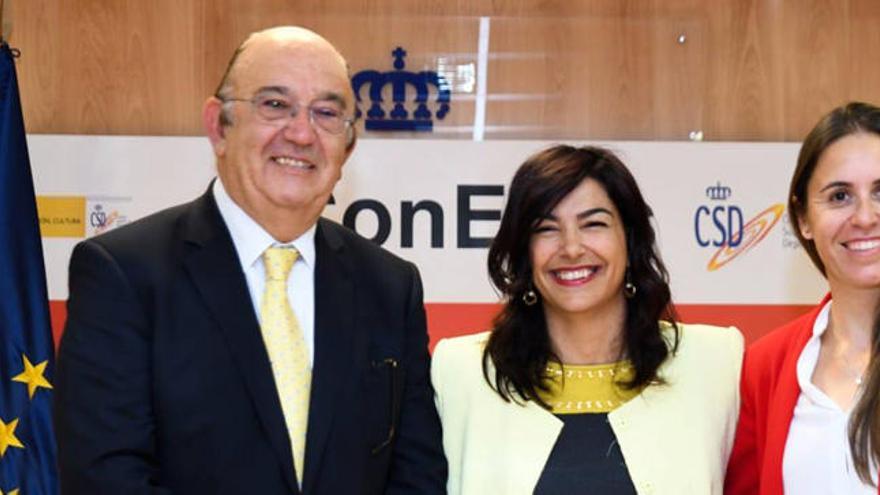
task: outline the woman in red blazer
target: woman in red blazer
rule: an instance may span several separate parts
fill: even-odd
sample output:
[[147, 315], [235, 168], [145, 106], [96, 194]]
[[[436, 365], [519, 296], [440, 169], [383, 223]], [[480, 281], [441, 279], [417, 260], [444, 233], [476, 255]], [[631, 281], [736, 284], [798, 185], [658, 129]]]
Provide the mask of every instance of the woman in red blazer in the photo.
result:
[[788, 205], [789, 217], [800, 242], [829, 284], [830, 293], [809, 313], [759, 339], [747, 350], [743, 366], [740, 419], [725, 481], [725, 494], [793, 494], [804, 495], [838, 493], [851, 495], [878, 494], [876, 465], [880, 458], [880, 329], [878, 318], [880, 303], [880, 108], [862, 103], [850, 103], [827, 114], [805, 138], [791, 183]]

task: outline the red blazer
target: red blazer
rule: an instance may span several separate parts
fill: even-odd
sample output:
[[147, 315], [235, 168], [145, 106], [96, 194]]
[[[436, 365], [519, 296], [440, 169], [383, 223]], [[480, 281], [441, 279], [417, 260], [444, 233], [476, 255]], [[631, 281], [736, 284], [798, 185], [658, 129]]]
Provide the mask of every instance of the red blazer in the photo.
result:
[[820, 304], [808, 313], [764, 336], [749, 347], [744, 358], [741, 385], [741, 406], [736, 435], [725, 479], [725, 495], [783, 495], [783, 455], [791, 420], [800, 392], [796, 374], [796, 364], [804, 347], [811, 337], [815, 320], [822, 307], [831, 298], [828, 294]]

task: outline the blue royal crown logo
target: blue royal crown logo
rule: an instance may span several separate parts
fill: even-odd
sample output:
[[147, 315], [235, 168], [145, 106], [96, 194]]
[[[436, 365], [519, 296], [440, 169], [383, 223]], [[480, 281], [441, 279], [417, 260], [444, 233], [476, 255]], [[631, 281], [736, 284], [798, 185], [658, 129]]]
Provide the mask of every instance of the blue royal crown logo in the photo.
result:
[[[371, 70], [360, 71], [352, 77], [352, 85], [358, 106], [356, 114], [359, 119], [363, 115], [360, 106], [362, 101], [360, 90], [365, 85], [369, 85], [369, 98], [372, 103], [366, 113], [365, 128], [369, 131], [418, 131], [429, 132], [433, 130], [432, 115], [428, 108], [429, 86], [436, 87], [436, 102], [439, 106], [436, 112], [436, 118], [441, 121], [449, 111], [450, 93], [449, 84], [445, 78], [433, 71], [422, 71], [417, 73], [403, 70], [405, 66], [404, 59], [408, 53], [400, 46], [390, 53], [394, 58], [394, 71], [382, 72]], [[382, 105], [382, 91], [390, 83], [392, 90], [393, 109], [387, 114]], [[416, 108], [411, 117], [405, 107], [407, 87], [414, 88]]]
[[717, 180], [716, 185], [707, 187], [705, 191], [706, 196], [711, 200], [718, 201], [723, 201], [728, 199], [732, 194], [732, 190], [729, 186], [724, 186]]

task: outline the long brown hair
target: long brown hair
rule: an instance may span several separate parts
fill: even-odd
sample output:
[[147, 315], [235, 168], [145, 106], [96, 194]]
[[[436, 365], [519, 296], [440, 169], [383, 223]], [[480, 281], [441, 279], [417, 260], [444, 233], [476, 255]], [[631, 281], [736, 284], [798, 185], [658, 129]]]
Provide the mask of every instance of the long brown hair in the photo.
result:
[[[819, 271], [825, 276], [825, 267], [812, 240], [804, 238], [798, 227], [800, 218], [805, 215], [808, 202], [807, 187], [823, 152], [836, 141], [849, 135], [862, 133], [880, 136], [880, 108], [861, 102], [852, 102], [833, 110], [822, 118], [806, 137], [800, 151], [796, 168], [791, 181], [788, 202], [789, 219], [801, 244]], [[871, 354], [862, 394], [852, 412], [848, 430], [850, 448], [856, 470], [860, 478], [868, 484], [873, 484], [870, 466], [880, 464], [880, 314], [875, 314], [872, 332]]]

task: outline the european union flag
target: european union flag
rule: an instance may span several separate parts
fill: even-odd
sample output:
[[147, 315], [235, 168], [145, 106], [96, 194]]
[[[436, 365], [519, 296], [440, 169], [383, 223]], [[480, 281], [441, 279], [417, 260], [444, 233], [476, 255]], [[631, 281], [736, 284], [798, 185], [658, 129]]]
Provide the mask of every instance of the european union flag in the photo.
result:
[[54, 350], [48, 310], [48, 298], [34, 189], [30, 168], [13, 54], [5, 41], [0, 48], [0, 495], [54, 495], [58, 493], [55, 446], [51, 420], [51, 385], [54, 366]]

